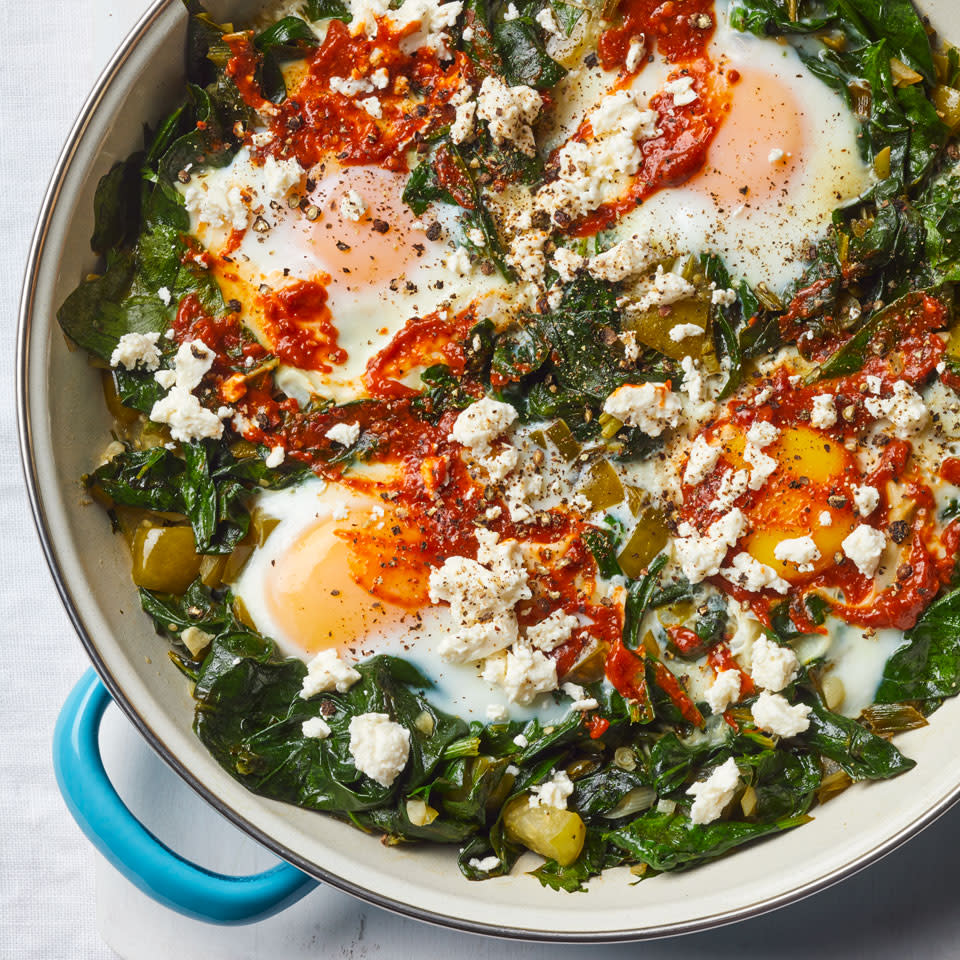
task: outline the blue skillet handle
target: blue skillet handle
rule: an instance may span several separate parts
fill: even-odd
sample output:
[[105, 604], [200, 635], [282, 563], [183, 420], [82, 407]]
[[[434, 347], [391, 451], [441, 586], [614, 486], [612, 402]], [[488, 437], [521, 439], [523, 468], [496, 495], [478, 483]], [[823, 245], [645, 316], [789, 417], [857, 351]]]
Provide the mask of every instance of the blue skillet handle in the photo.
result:
[[101, 719], [112, 698], [92, 669], [86, 673], [67, 698], [58, 718], [53, 739], [53, 761], [59, 788], [74, 819], [100, 852], [128, 879], [152, 899], [186, 916], [219, 924], [241, 924], [257, 921], [277, 913], [309, 893], [318, 882], [289, 864], [282, 863], [260, 874], [236, 877], [221, 875], [191, 863], [167, 847], [134, 818], [110, 783], [101, 759], [98, 736]]

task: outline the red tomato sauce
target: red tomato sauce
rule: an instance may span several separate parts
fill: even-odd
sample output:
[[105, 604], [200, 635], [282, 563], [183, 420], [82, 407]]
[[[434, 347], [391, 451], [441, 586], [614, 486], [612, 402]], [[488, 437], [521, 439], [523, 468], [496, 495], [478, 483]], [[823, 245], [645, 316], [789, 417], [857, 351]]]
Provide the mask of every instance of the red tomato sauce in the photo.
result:
[[318, 280], [298, 280], [281, 288], [260, 294], [264, 331], [277, 357], [283, 362], [303, 369], [330, 372], [333, 364], [343, 364], [347, 359], [347, 352], [338, 345], [338, 331], [332, 320], [327, 301], [326, 285]]

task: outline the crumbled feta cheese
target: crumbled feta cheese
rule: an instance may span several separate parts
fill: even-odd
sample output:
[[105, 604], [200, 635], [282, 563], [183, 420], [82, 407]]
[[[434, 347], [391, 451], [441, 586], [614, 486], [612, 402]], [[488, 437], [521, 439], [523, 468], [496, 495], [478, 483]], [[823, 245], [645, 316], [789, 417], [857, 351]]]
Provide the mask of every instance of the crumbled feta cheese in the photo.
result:
[[506, 258], [508, 263], [514, 268], [521, 279], [533, 283], [541, 282], [546, 266], [546, 258], [542, 248], [548, 236], [546, 232], [537, 230], [530, 230], [517, 234], [512, 240]]
[[157, 291], [157, 296], [165, 306], [169, 306], [172, 301], [172, 294], [168, 287], [162, 286]]
[[571, 710], [579, 712], [584, 712], [596, 709], [599, 705], [597, 700], [588, 696], [584, 688], [576, 683], [568, 682], [562, 683], [560, 689], [572, 699]]
[[748, 439], [744, 448], [743, 457], [746, 462], [752, 466], [749, 483], [750, 490], [760, 490], [779, 465], [776, 459], [764, 453], [759, 446]]
[[359, 672], [342, 660], [336, 650], [326, 649], [318, 652], [307, 664], [307, 674], [304, 678], [300, 694], [301, 699], [309, 699], [320, 693], [334, 691], [344, 693], [361, 679]]
[[371, 92], [373, 89], [373, 83], [367, 78], [359, 78], [331, 76], [329, 80], [329, 86], [330, 90], [345, 97], [352, 98], [358, 94]]
[[448, 30], [453, 27], [463, 8], [461, 0], [444, 3], [437, 0], [406, 0], [392, 10], [390, 0], [351, 0], [350, 6], [353, 17], [350, 23], [350, 31], [355, 36], [362, 32], [371, 40], [377, 37], [378, 19], [386, 19], [401, 36], [400, 49], [404, 54], [413, 54], [416, 50], [424, 48], [436, 51], [441, 59], [450, 59]]
[[720, 817], [727, 806], [733, 799], [740, 785], [740, 774], [735, 760], [731, 757], [723, 764], [714, 769], [706, 780], [694, 783], [686, 790], [687, 795], [695, 797], [690, 812], [690, 819], [693, 824], [706, 824], [714, 821]]
[[692, 403], [699, 404], [703, 400], [704, 384], [704, 379], [701, 371], [698, 362], [689, 356], [684, 356], [681, 361], [681, 367], [683, 374], [680, 386], [682, 390], [686, 392]]
[[757, 592], [766, 589], [771, 589], [781, 594], [786, 594], [789, 589], [789, 583], [780, 577], [773, 568], [757, 560], [747, 552], [738, 553], [733, 559], [731, 567], [723, 568], [719, 571], [726, 579], [748, 591]]
[[[626, 304], [629, 312], [644, 312], [654, 308], [664, 307], [695, 295], [695, 288], [680, 275], [671, 271], [664, 271], [662, 265], [658, 265], [655, 273], [639, 298], [634, 302]], [[698, 332], [702, 334], [703, 330], [698, 328]]]
[[451, 439], [475, 451], [483, 451], [489, 449], [491, 443], [504, 433], [517, 419], [517, 411], [512, 405], [484, 396], [461, 412], [454, 424], [450, 435]]
[[793, 650], [768, 639], [767, 635], [761, 634], [752, 644], [750, 675], [756, 685], [772, 692], [779, 692], [795, 678], [799, 670], [799, 662]]
[[678, 526], [678, 536], [673, 541], [674, 554], [686, 578], [693, 584], [699, 583], [707, 577], [717, 574], [729, 548], [733, 546], [746, 531], [747, 523], [742, 511], [736, 507], [712, 524], [702, 536], [690, 523], [684, 522]]
[[549, 7], [544, 7], [535, 17], [536, 22], [549, 34], [556, 34], [560, 33], [560, 29], [553, 12]]
[[148, 371], [154, 371], [158, 368], [161, 357], [157, 344], [160, 335], [157, 331], [143, 334], [131, 332], [122, 335], [112, 353], [110, 359], [110, 365], [115, 368], [121, 366], [131, 370], [139, 366]]
[[828, 511], [824, 510], [819, 514], [818, 519], [819, 524], [824, 527], [831, 526], [833, 522], [832, 514]]
[[703, 328], [693, 323], [684, 323], [675, 325], [670, 329], [669, 334], [670, 339], [675, 342], [679, 342], [687, 338], [702, 335], [704, 332]]
[[796, 564], [799, 572], [811, 572], [814, 568], [812, 563], [822, 556], [811, 536], [807, 536], [782, 540], [774, 547], [774, 557], [782, 562]]
[[370, 80], [375, 89], [383, 90], [387, 88], [389, 84], [389, 74], [386, 68], [380, 68], [371, 73]]
[[487, 705], [486, 710], [486, 716], [488, 721], [492, 723], [497, 723], [504, 722], [508, 719], [509, 713], [505, 705], [492, 703]]
[[901, 439], [910, 439], [925, 428], [929, 420], [929, 412], [921, 397], [910, 384], [903, 380], [899, 380], [894, 383], [892, 396], [885, 398], [867, 398], [864, 404], [874, 418], [887, 417], [893, 426], [895, 435]]
[[698, 93], [693, 89], [694, 78], [690, 76], [683, 76], [664, 85], [663, 92], [668, 95], [672, 95], [675, 106], [683, 106], [695, 102], [699, 97]]
[[886, 537], [882, 532], [866, 524], [861, 524], [843, 540], [841, 545], [845, 555], [852, 560], [861, 574], [868, 577], [873, 577], [877, 570], [886, 547]]
[[455, 118], [450, 130], [450, 136], [453, 143], [460, 144], [470, 141], [474, 135], [474, 122], [476, 114], [477, 105], [476, 101], [469, 100], [456, 106]]
[[741, 676], [739, 671], [735, 669], [727, 669], [717, 673], [713, 682], [706, 692], [705, 699], [714, 715], [721, 714], [731, 703], [735, 703], [740, 698]]
[[626, 238], [602, 253], [592, 257], [588, 263], [588, 272], [597, 279], [613, 282], [618, 282], [642, 272], [651, 266], [658, 254], [647, 244], [635, 238]]
[[325, 437], [346, 447], [351, 447], [356, 442], [359, 437], [361, 430], [359, 422], [348, 424], [344, 422], [333, 424], [325, 433]]
[[458, 247], [445, 257], [444, 262], [444, 267], [449, 271], [459, 276], [466, 276], [472, 273], [473, 267], [468, 251], [462, 247]]
[[278, 201], [283, 200], [292, 188], [300, 183], [307, 172], [295, 158], [284, 159], [280, 160], [271, 155], [264, 160], [263, 167], [263, 179], [267, 198]]
[[497, 77], [490, 75], [484, 78], [479, 92], [476, 114], [478, 118], [487, 122], [490, 134], [497, 146], [513, 145], [523, 153], [532, 157], [536, 151], [531, 125], [536, 119], [542, 107], [542, 98], [536, 90], [524, 85], [508, 87]]
[[881, 377], [874, 375], [867, 375], [864, 381], [868, 391], [876, 395], [881, 393], [883, 386], [883, 382]]
[[274, 468], [278, 467], [284, 462], [285, 456], [285, 451], [284, 447], [279, 445], [272, 447], [264, 462], [268, 468]]
[[879, 505], [880, 499], [880, 495], [877, 488], [869, 485], [863, 485], [853, 487], [853, 497], [854, 503], [858, 512], [861, 517], [867, 517], [876, 510]]
[[759, 728], [781, 737], [792, 737], [807, 730], [810, 724], [809, 717], [812, 708], [803, 704], [791, 705], [781, 694], [763, 691], [752, 706], [752, 717]]
[[812, 426], [819, 429], [828, 429], [837, 423], [837, 414], [834, 395], [828, 394], [819, 394], [813, 398], [810, 420]]
[[555, 610], [545, 619], [527, 628], [526, 639], [533, 646], [545, 652], [550, 652], [567, 641], [579, 624], [578, 619], [574, 616], [566, 614], [563, 610]]
[[725, 512], [734, 506], [736, 501], [747, 491], [749, 483], [749, 473], [744, 470], [727, 470], [722, 477], [714, 498], [709, 506], [710, 511]]
[[213, 639], [212, 635], [195, 626], [188, 626], [179, 633], [179, 638], [189, 651], [194, 660], [198, 659], [199, 655], [209, 646]]
[[773, 424], [767, 421], [759, 420], [753, 422], [746, 433], [747, 441], [760, 448], [763, 448], [775, 442], [779, 436], [781, 431]]
[[359, 100], [359, 105], [372, 117], [376, 119], [382, 118], [382, 107], [379, 99], [375, 95]]
[[733, 289], [719, 289], [713, 288], [711, 294], [711, 301], [713, 305], [728, 307], [734, 304], [737, 299], [737, 292]]
[[636, 427], [649, 436], [658, 437], [669, 427], [675, 427], [679, 421], [682, 411], [682, 406], [678, 398], [663, 384], [645, 383], [641, 385], [625, 385], [620, 387], [607, 397], [603, 407], [604, 412], [630, 426]]
[[528, 738], [521, 733], [516, 735], [513, 739], [513, 743], [521, 749], [525, 749], [529, 744]]
[[153, 422], [168, 425], [173, 441], [188, 442], [196, 439], [221, 437], [223, 432], [223, 424], [213, 412], [204, 407], [192, 392], [175, 384], [166, 396], [155, 402], [150, 413], [150, 418]]
[[639, 37], [633, 37], [630, 42], [624, 64], [625, 68], [628, 73], [633, 73], [637, 71], [646, 51], [646, 43], [645, 39], [642, 35]]
[[721, 451], [719, 447], [711, 446], [702, 434], [698, 434], [693, 442], [683, 476], [683, 483], [690, 486], [697, 486], [711, 474], [719, 458]]
[[482, 859], [476, 858], [469, 858], [468, 865], [472, 868], [481, 872], [489, 872], [500, 866], [500, 859], [495, 854]]
[[531, 787], [529, 802], [530, 807], [547, 806], [562, 810], [567, 809], [567, 801], [573, 792], [574, 785], [567, 773], [563, 769], [554, 772], [550, 780]]
[[301, 726], [303, 736], [310, 738], [321, 739], [325, 739], [330, 736], [331, 729], [327, 723], [320, 717], [313, 717], [303, 722]]
[[349, 725], [349, 750], [357, 770], [384, 786], [389, 787], [406, 765], [409, 757], [410, 734], [406, 728], [391, 720], [386, 713], [366, 713], [352, 718]]
[[519, 19], [520, 14], [512, 0], [507, 7], [507, 8], [503, 15], [503, 19], [508, 22]]
[[515, 642], [519, 633], [514, 608], [517, 602], [532, 597], [522, 553], [516, 540], [499, 542], [496, 533], [478, 528], [477, 535], [480, 546], [477, 560], [460, 556], [448, 557], [442, 566], [431, 571], [429, 579], [429, 596], [432, 603], [447, 602], [456, 628], [441, 640], [437, 650], [444, 658], [457, 662], [467, 662], [487, 658]]
[[487, 659], [481, 675], [485, 681], [501, 685], [511, 700], [521, 705], [528, 705], [540, 694], [557, 688], [556, 662], [542, 653], [524, 644], [518, 643], [509, 651]]
[[786, 155], [785, 151], [779, 148], [772, 148], [768, 155], [768, 162], [771, 164], [775, 164], [781, 161]]
[[618, 91], [603, 97], [588, 118], [595, 138], [601, 138], [609, 135], [622, 134], [634, 141], [651, 139], [661, 133], [656, 124], [658, 116], [655, 111], [639, 107], [632, 89]]
[[773, 395], [773, 390], [769, 387], [765, 387], [759, 391], [753, 399], [753, 404], [756, 406], [760, 406], [768, 402]]
[[350, 189], [341, 199], [339, 207], [341, 217], [354, 221], [360, 221], [368, 209], [366, 203], [357, 191]]
[[587, 266], [587, 258], [566, 247], [557, 247], [549, 263], [557, 273], [561, 282], [566, 283], [572, 281], [577, 273]]

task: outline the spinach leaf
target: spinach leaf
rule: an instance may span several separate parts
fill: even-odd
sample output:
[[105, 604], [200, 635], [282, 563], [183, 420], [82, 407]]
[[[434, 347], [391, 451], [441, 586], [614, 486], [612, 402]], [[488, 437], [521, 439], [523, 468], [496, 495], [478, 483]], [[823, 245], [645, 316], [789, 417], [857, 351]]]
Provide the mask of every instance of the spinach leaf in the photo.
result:
[[425, 386], [424, 391], [411, 401], [411, 409], [421, 418], [435, 424], [450, 410], [462, 410], [474, 402], [477, 398], [466, 391], [463, 386], [462, 381], [457, 379], [446, 365], [436, 363], [421, 372], [421, 379]]
[[352, 16], [343, 0], [306, 0], [306, 14], [312, 22], [327, 19], [338, 19], [348, 23], [352, 20]]
[[912, 629], [905, 633], [903, 643], [888, 659], [875, 699], [879, 703], [897, 703], [907, 701], [918, 701], [924, 713], [929, 713], [939, 705], [940, 700], [960, 693], [960, 590], [954, 590], [935, 601]]
[[772, 821], [767, 823], [755, 822], [720, 821], [700, 825], [692, 824], [687, 816], [679, 812], [671, 814], [652, 810], [623, 828], [607, 832], [603, 837], [615, 848], [658, 871], [682, 869], [713, 859], [739, 846], [761, 837], [793, 828], [809, 821], [810, 817], [802, 815]]
[[581, 892], [586, 889], [584, 885], [587, 880], [624, 861], [624, 854], [612, 849], [599, 828], [588, 828], [583, 849], [575, 862], [567, 866], [561, 866], [554, 860], [549, 860], [530, 873], [544, 885], [558, 891]]
[[912, 768], [916, 762], [903, 756], [891, 742], [872, 733], [855, 720], [833, 713], [819, 704], [814, 704], [810, 716], [810, 728], [800, 736], [803, 741], [824, 756], [834, 761], [854, 780], [892, 778]]
[[550, 89], [565, 76], [567, 71], [547, 54], [538, 32], [532, 22], [520, 17], [508, 21], [501, 17], [494, 24], [492, 33], [494, 46], [500, 58], [505, 79], [510, 85], [524, 85], [540, 90]]
[[254, 46], [261, 54], [263, 59], [259, 69], [259, 84], [265, 97], [275, 103], [279, 103], [286, 98], [286, 88], [280, 64], [284, 61], [304, 58], [318, 43], [316, 36], [307, 24], [299, 17], [285, 16], [258, 35], [254, 41]]
[[641, 578], [630, 583], [624, 609], [623, 644], [629, 650], [636, 650], [643, 645], [640, 633], [640, 628], [643, 617], [659, 584], [659, 574], [668, 561], [667, 553], [661, 553], [650, 563], [647, 573]]

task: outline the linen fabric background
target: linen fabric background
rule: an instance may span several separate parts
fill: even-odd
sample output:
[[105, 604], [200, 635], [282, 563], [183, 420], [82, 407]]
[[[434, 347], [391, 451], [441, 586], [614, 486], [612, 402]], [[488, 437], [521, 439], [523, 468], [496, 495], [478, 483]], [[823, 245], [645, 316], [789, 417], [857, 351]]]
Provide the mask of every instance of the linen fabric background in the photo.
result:
[[[514, 945], [431, 928], [364, 905], [334, 890], [320, 888], [286, 914], [252, 927], [223, 929], [188, 921], [149, 902], [100, 859], [72, 821], [56, 789], [50, 758], [50, 742], [56, 715], [66, 695], [89, 664], [62, 608], [42, 557], [25, 496], [16, 438], [13, 366], [18, 296], [31, 235], [50, 173], [83, 100], [116, 46], [148, 5], [150, 0], [0, 0], [0, 267], [0, 355], [6, 358], [0, 425], [0, 677], [0, 958], [14, 960], [97, 960], [118, 956], [102, 939], [97, 924], [98, 886], [103, 934], [124, 958], [193, 960], [320, 957], [381, 958], [458, 955], [465, 960], [487, 960], [507, 956], [524, 960], [624, 960], [642, 955], [648, 960], [712, 957], [857, 958], [944, 958], [960, 956], [960, 913], [956, 910], [952, 866], [960, 837], [960, 812], [955, 810], [907, 846], [850, 881], [784, 911], [707, 934], [637, 946], [577, 947]], [[200, 804], [117, 716], [132, 780], [157, 782], [179, 807]], [[221, 823], [214, 831], [238, 850], [244, 842]], [[730, 882], [736, 882], [736, 858], [730, 861]]]

